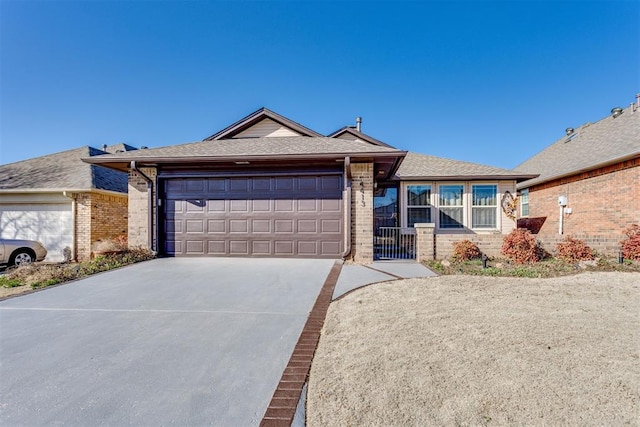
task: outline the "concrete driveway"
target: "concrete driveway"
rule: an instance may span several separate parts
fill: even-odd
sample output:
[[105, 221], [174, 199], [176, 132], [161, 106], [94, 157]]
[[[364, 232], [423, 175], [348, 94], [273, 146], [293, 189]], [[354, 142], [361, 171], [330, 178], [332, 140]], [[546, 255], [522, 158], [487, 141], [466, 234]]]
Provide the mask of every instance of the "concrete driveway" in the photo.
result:
[[329, 260], [242, 259], [224, 258], [167, 258], [139, 264], [40, 292], [0, 302], [0, 425], [193, 425], [246, 426], [259, 424], [314, 302], [334, 262]]

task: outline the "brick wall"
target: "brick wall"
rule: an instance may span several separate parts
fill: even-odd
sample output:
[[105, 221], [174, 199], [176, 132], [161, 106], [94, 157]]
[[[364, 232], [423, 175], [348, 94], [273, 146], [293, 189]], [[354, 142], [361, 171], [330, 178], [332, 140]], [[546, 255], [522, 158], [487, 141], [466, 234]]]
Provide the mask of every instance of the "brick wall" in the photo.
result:
[[[545, 218], [541, 228], [536, 236], [550, 253], [555, 248], [555, 244], [566, 236], [583, 239], [594, 249], [603, 254], [613, 256], [617, 254], [620, 247], [619, 242], [625, 237], [623, 233], [625, 228], [634, 223], [640, 223], [640, 162], [636, 159], [561, 179], [530, 188], [530, 218]], [[563, 235], [559, 235], [559, 208], [557, 200], [560, 195], [567, 196], [568, 202], [567, 208], [572, 209], [570, 214], [565, 213], [563, 219]]]
[[352, 243], [351, 258], [354, 262], [364, 264], [371, 263], [373, 259], [373, 163], [353, 163], [351, 166], [352, 180], [351, 217], [351, 233]]
[[435, 234], [436, 259], [443, 259], [450, 258], [453, 254], [453, 244], [458, 241], [468, 240], [476, 244], [482, 253], [483, 253], [490, 257], [501, 257], [501, 249], [505, 235], [498, 233], [486, 234], [464, 233], [458, 234]]
[[128, 210], [127, 195], [109, 195], [98, 193], [93, 193], [91, 197], [92, 203], [91, 220], [91, 242], [115, 237], [128, 234]]
[[108, 195], [100, 193], [79, 193], [76, 197], [76, 255], [78, 260], [85, 260], [90, 258], [93, 244], [99, 240], [119, 236], [127, 233], [127, 195]]
[[[149, 246], [149, 236], [155, 226], [155, 205], [154, 205], [150, 214], [148, 207], [148, 195], [147, 182], [136, 172], [131, 170], [129, 174], [128, 193], [128, 210], [129, 214], [128, 223], [128, 241], [130, 246], [138, 246], [150, 249]], [[155, 168], [140, 168], [140, 170], [154, 182], [157, 172]], [[155, 204], [155, 194], [156, 189], [152, 187], [152, 203]], [[152, 215], [152, 230], [149, 229], [149, 215]], [[155, 247], [155, 241], [151, 244]]]
[[76, 222], [75, 226], [76, 240], [76, 255], [78, 260], [85, 260], [90, 258], [91, 252], [91, 193], [81, 193], [76, 195]]

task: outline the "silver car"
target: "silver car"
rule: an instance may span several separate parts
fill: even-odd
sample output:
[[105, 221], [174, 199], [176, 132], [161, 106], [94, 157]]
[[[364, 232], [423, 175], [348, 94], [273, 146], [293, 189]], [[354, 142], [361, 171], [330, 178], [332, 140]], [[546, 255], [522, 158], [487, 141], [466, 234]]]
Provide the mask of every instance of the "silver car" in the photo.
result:
[[0, 265], [18, 266], [31, 263], [35, 261], [41, 261], [47, 256], [47, 251], [42, 244], [36, 241], [26, 240], [0, 239]]

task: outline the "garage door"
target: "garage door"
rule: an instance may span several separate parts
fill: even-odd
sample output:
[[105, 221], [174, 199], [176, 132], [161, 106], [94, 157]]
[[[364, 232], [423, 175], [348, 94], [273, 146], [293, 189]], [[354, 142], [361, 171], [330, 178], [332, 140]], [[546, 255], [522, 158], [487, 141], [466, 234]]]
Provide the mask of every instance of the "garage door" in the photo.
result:
[[340, 175], [315, 175], [307, 176], [240, 177], [167, 179], [164, 183], [164, 247], [166, 255], [183, 256], [261, 256], [284, 257], [339, 257], [343, 250], [343, 222], [342, 179]]
[[10, 239], [23, 239], [40, 241], [48, 251], [45, 261], [56, 262], [64, 261], [64, 248], [72, 249], [73, 243], [73, 227], [72, 206], [70, 202], [63, 204], [0, 204], [0, 237]]

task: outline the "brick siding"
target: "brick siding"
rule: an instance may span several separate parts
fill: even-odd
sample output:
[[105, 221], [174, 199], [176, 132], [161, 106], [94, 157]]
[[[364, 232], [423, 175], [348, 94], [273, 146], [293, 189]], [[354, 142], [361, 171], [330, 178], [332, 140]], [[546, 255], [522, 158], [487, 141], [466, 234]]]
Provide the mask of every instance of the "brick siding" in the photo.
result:
[[[148, 203], [147, 182], [136, 172], [131, 170], [129, 174], [128, 193], [129, 214], [128, 225], [128, 233], [129, 245], [143, 247], [149, 249], [149, 233], [153, 233], [153, 229], [156, 220], [155, 216], [153, 218], [153, 223], [151, 231], [149, 228], [149, 219], [148, 215], [154, 215], [155, 209], [149, 214]], [[147, 176], [154, 181], [157, 174], [156, 168], [141, 168], [141, 171]], [[155, 193], [156, 189], [152, 187], [152, 200], [155, 207]]]
[[[547, 251], [553, 252], [556, 243], [569, 236], [581, 239], [598, 252], [605, 255], [614, 256], [618, 253], [620, 246], [619, 242], [624, 238], [624, 229], [630, 225], [640, 223], [640, 163], [635, 159], [531, 187], [529, 195], [529, 221], [520, 219], [520, 225], [525, 227], [527, 222], [544, 221], [536, 236], [543, 244]], [[563, 235], [559, 234], [559, 213], [558, 198], [561, 194], [568, 197], [568, 207], [573, 211], [569, 214], [565, 213], [563, 219]]]
[[373, 181], [373, 163], [353, 163], [351, 166], [352, 180], [351, 209], [351, 230], [352, 242], [351, 258], [354, 262], [364, 264], [373, 262], [373, 192], [374, 188]]
[[81, 193], [76, 196], [76, 254], [78, 260], [85, 260], [90, 258], [93, 243], [99, 240], [127, 234], [128, 213], [127, 200], [127, 195], [110, 195], [99, 193]]

